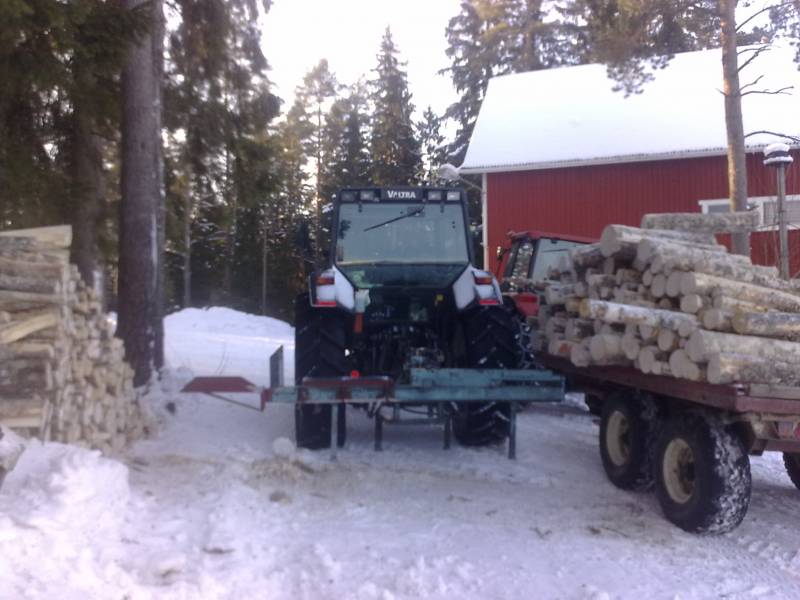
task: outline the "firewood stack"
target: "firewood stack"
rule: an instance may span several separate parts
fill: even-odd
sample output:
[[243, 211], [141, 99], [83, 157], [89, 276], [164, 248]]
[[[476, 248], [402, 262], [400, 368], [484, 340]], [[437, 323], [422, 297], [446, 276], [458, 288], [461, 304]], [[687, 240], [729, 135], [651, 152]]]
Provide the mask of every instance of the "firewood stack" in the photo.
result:
[[119, 451], [130, 441], [143, 434], [143, 420], [137, 395], [133, 388], [131, 367], [125, 362], [122, 341], [114, 337], [114, 326], [103, 312], [101, 303], [92, 289], [86, 287], [74, 266], [68, 263], [72, 229], [67, 226], [0, 232], [0, 423], [41, 439], [86, 445], [106, 452]]
[[616, 365], [632, 366], [642, 372], [716, 384], [749, 383], [800, 386], [800, 288], [800, 280], [781, 280], [775, 268], [753, 265], [747, 257], [731, 254], [715, 240], [715, 233], [753, 230], [759, 225], [757, 212], [706, 214], [671, 214], [645, 215], [641, 228], [611, 225], [604, 230], [599, 243], [573, 249], [568, 259], [550, 270], [548, 284], [534, 283], [541, 290], [539, 315], [529, 322], [539, 335], [532, 335], [534, 349], [569, 359], [577, 366]]

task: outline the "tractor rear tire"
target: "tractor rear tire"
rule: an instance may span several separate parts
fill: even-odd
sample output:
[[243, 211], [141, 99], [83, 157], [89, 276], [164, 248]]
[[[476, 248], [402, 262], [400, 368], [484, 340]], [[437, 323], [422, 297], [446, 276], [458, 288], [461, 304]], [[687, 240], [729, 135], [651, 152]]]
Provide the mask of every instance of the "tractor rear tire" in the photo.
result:
[[[341, 377], [349, 374], [351, 370], [346, 354], [346, 320], [334, 309], [326, 308], [320, 309], [311, 307], [308, 294], [302, 294], [296, 298], [295, 313], [295, 383], [300, 384], [305, 377]], [[309, 449], [321, 449], [330, 447], [332, 405], [308, 405], [296, 404], [295, 409], [295, 429], [297, 446]], [[344, 445], [346, 438], [346, 419], [345, 406], [341, 405], [338, 412], [337, 431], [337, 443], [340, 447]]]
[[[511, 369], [518, 368], [521, 358], [518, 343], [519, 327], [514, 316], [502, 306], [493, 307], [476, 307], [466, 312], [463, 317], [463, 330], [466, 349], [466, 367], [479, 369]], [[506, 402], [494, 402], [457, 404], [453, 417], [453, 433], [459, 443], [466, 446], [484, 446], [501, 442], [510, 435], [510, 404]]]

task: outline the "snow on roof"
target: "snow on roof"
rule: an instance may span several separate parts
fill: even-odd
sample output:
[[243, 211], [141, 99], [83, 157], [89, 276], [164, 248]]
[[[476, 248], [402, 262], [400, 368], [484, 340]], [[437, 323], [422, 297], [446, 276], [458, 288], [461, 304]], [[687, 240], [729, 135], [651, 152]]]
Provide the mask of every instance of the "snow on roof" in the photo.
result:
[[[614, 82], [608, 78], [605, 65], [596, 64], [530, 72], [493, 78], [489, 84], [461, 171], [467, 173], [536, 169], [726, 154], [726, 140], [722, 78], [721, 51], [717, 49], [676, 55], [665, 69], [654, 71], [655, 79], [645, 85], [642, 93], [629, 96], [613, 91]], [[791, 49], [775, 47], [759, 56], [740, 73], [742, 86], [764, 75], [758, 84], [746, 89], [761, 90], [794, 86], [785, 95], [747, 94], [742, 98], [745, 132], [765, 130], [800, 137], [800, 76]], [[747, 138], [748, 149], [754, 150], [783, 139], [770, 135], [759, 134]], [[746, 52], [739, 63], [753, 55]]]

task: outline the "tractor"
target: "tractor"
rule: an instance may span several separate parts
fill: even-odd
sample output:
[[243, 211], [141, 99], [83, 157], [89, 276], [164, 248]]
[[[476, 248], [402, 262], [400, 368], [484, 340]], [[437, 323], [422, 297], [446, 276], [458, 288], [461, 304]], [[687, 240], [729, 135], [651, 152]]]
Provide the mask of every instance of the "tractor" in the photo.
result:
[[[324, 380], [387, 377], [399, 384], [408, 383], [412, 370], [460, 368], [491, 369], [515, 369], [520, 362], [519, 329], [515, 314], [506, 308], [500, 286], [491, 272], [476, 268], [464, 190], [438, 187], [345, 188], [336, 194], [331, 211], [331, 249], [326, 265], [309, 276], [308, 291], [296, 298], [295, 326], [295, 383]], [[454, 438], [463, 445], [480, 446], [502, 441], [509, 435], [509, 402], [447, 402]], [[330, 447], [334, 427], [338, 445], [345, 444], [347, 415], [342, 405], [334, 423], [331, 404], [299, 404], [294, 407], [297, 445], [313, 449]], [[442, 407], [423, 404], [404, 405], [404, 409], [429, 414]]]

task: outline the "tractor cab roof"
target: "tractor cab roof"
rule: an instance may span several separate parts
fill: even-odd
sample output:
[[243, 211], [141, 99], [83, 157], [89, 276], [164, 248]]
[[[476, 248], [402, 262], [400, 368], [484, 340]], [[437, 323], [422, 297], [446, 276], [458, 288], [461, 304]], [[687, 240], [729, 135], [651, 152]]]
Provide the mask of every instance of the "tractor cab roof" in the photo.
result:
[[341, 203], [358, 203], [362, 204], [371, 203], [412, 202], [429, 203], [460, 203], [466, 201], [466, 194], [462, 189], [456, 188], [434, 187], [414, 187], [393, 186], [389, 187], [375, 187], [343, 188], [337, 195], [337, 201]]
[[567, 234], [546, 232], [537, 230], [527, 230], [518, 232], [508, 231], [508, 237], [513, 241], [518, 241], [527, 239], [538, 240], [543, 238], [563, 240], [565, 241], [589, 244], [597, 242], [597, 239], [586, 237]]

